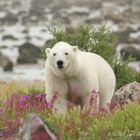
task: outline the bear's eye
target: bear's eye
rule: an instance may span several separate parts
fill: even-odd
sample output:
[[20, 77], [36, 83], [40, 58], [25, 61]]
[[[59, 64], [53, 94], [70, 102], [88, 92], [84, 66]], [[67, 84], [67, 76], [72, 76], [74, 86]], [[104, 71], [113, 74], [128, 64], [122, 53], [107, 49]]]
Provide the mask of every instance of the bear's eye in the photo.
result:
[[53, 56], [56, 56], [56, 53], [53, 53]]
[[66, 55], [68, 55], [67, 51], [65, 54]]

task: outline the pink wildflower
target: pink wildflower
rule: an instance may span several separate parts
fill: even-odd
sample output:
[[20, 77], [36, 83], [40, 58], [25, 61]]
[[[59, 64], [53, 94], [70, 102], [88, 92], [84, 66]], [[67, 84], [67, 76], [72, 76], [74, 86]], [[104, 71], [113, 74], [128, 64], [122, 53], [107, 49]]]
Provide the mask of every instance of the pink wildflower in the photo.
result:
[[58, 92], [56, 92], [58, 91], [54, 92], [54, 94], [51, 100], [51, 102], [53, 105], [55, 101], [56, 101], [58, 97]]
[[77, 85], [73, 85], [75, 86], [72, 86], [72, 91], [73, 93], [77, 93], [80, 89], [81, 88]]
[[27, 102], [29, 98], [28, 96], [24, 96], [23, 99], [24, 102]]
[[0, 113], [3, 113], [3, 109], [0, 108]]
[[96, 102], [97, 94], [95, 90], [94, 89], [91, 91], [91, 95], [90, 104], [92, 107], [93, 103], [96, 104]]
[[96, 99], [97, 95], [97, 92], [93, 89], [91, 93], [91, 96], [93, 100]]

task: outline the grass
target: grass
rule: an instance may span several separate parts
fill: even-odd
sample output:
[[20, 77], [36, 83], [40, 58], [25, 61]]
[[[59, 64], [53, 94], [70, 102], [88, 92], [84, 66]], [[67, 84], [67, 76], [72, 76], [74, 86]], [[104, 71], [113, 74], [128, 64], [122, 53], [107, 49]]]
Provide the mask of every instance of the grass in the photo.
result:
[[1, 91], [0, 92], [0, 105], [1, 103], [0, 110], [0, 130], [8, 130], [9, 134], [5, 135], [6, 138], [11, 137], [12, 133], [17, 133], [18, 128], [22, 125], [23, 122], [26, 118], [28, 114], [33, 112], [39, 115], [49, 126], [57, 136], [61, 138], [61, 140], [140, 140], [140, 115], [139, 117], [140, 111], [140, 106], [139, 102], [136, 102], [125, 105], [123, 107], [119, 107], [115, 109], [113, 109], [111, 113], [104, 113], [96, 114], [92, 112], [84, 112], [79, 108], [75, 108], [69, 112], [66, 117], [53, 113], [51, 108], [47, 106], [44, 96], [44, 83], [37, 81], [31, 84], [26, 84], [29, 83], [24, 81], [18, 82], [11, 82], [6, 84], [0, 84]]
[[0, 100], [4, 100], [10, 97], [12, 95], [10, 94], [15, 92], [22, 95], [33, 94], [34, 92], [34, 94], [38, 93], [36, 94], [43, 93], [45, 91], [44, 87], [44, 83], [40, 81], [36, 81], [34, 82], [28, 81], [21, 80], [17, 81], [10, 81], [8, 84], [4, 82], [0, 82]]

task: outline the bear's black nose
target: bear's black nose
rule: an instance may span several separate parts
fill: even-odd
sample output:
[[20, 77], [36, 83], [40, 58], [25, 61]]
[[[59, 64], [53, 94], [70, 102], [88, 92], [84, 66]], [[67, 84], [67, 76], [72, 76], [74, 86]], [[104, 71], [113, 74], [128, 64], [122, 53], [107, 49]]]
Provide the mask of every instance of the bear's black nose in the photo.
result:
[[58, 60], [57, 63], [58, 68], [63, 68], [63, 61], [62, 60]]

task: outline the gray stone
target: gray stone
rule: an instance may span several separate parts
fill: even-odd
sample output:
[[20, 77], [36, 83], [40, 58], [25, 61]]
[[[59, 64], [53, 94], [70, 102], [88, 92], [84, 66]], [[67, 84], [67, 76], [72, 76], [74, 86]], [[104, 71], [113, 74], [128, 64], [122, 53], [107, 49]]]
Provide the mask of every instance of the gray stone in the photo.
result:
[[130, 40], [129, 35], [131, 33], [135, 32], [135, 30], [127, 28], [128, 29], [123, 30], [125, 31], [120, 31], [117, 33], [118, 37], [118, 43], [132, 43], [133, 41], [134, 40]]
[[132, 7], [133, 11], [139, 11], [140, 13], [140, 7], [139, 9], [140, 5], [140, 0], [133, 0], [132, 3]]
[[10, 62], [10, 59], [8, 57], [4, 56], [0, 53], [0, 66], [3, 67], [4, 72], [5, 71], [12, 71], [13, 69], [13, 64], [11, 60]]
[[4, 35], [2, 38], [2, 40], [17, 40], [17, 38], [13, 37], [15, 36], [9, 35]]
[[120, 14], [114, 14], [110, 12], [109, 14], [104, 17], [107, 19], [109, 19], [113, 21], [118, 24], [118, 23], [123, 22], [125, 21], [123, 20], [125, 20], [123, 15], [119, 13]]
[[28, 43], [22, 44], [24, 45], [19, 46], [19, 51], [20, 55], [18, 59], [18, 63], [22, 64], [27, 63], [37, 63], [37, 60], [40, 56], [40, 48], [39, 48], [36, 46], [32, 44], [27, 42]]
[[112, 102], [113, 102], [117, 103], [121, 105], [134, 101], [140, 101], [140, 83], [136, 82], [132, 82], [132, 83], [126, 85], [122, 87], [118, 90], [116, 91], [113, 97]]
[[125, 48], [122, 48], [121, 53], [121, 55], [123, 60], [127, 60], [129, 56], [130, 56], [134, 58], [138, 61], [140, 60], [140, 46], [135, 44], [129, 44], [123, 47]]
[[44, 123], [36, 114], [30, 114], [27, 118], [24, 124], [19, 133], [20, 136], [20, 140], [58, 140], [55, 135], [51, 132], [47, 125], [45, 124]]
[[14, 24], [18, 22], [18, 18], [14, 15], [10, 13], [7, 12], [7, 15], [3, 18], [1, 18], [0, 23], [4, 24], [8, 23], [9, 24]]

